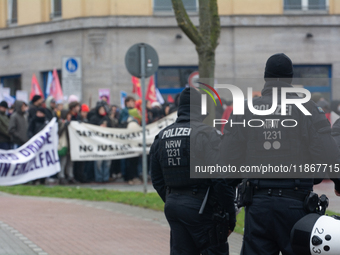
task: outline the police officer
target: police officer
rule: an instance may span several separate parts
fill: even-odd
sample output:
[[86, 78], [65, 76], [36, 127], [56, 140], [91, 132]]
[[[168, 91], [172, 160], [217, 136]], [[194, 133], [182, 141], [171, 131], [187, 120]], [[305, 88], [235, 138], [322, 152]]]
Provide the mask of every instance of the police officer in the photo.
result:
[[[268, 109], [272, 104], [273, 88], [278, 88], [278, 107], [274, 113], [268, 116], [262, 116], [254, 115], [249, 109], [245, 102], [245, 115], [235, 115], [231, 118], [234, 123], [242, 123], [245, 119], [245, 123], [252, 119], [261, 119], [266, 124], [261, 127], [251, 127], [247, 125], [226, 125], [224, 131], [221, 147], [221, 154], [226, 162], [237, 166], [251, 166], [270, 165], [274, 166], [287, 165], [301, 165], [315, 163], [322, 163], [331, 164], [335, 163], [339, 153], [338, 149], [331, 135], [330, 124], [326, 118], [324, 112], [311, 101], [303, 105], [312, 115], [304, 115], [296, 105], [288, 105], [287, 116], [282, 116], [280, 108], [281, 88], [292, 87], [293, 67], [292, 62], [289, 57], [284, 54], [275, 54], [269, 58], [266, 65], [264, 78], [266, 82], [262, 91], [262, 96], [253, 100], [254, 109]], [[278, 255], [280, 251], [285, 255], [294, 255], [290, 243], [290, 232], [294, 224], [308, 213], [304, 207], [304, 202], [312, 190], [314, 182], [313, 177], [308, 179], [245, 179], [242, 185], [247, 187], [245, 194], [247, 202], [245, 210], [245, 224], [243, 244], [241, 255]], [[294, 127], [285, 127], [280, 124], [283, 119], [294, 119], [298, 124]], [[287, 94], [288, 98], [300, 99], [297, 94]], [[268, 123], [265, 119], [275, 119], [279, 122], [272, 121]], [[286, 126], [295, 126], [286, 122]]]
[[202, 162], [215, 164], [219, 157], [218, 153], [221, 137], [215, 129], [202, 123], [203, 119], [201, 115], [201, 95], [195, 88], [185, 88], [181, 94], [178, 112], [178, 117], [175, 123], [165, 128], [156, 136], [150, 152], [151, 158], [151, 174], [153, 186], [165, 203], [164, 211], [171, 229], [171, 255], [184, 254], [196, 255], [203, 254], [228, 254], [227, 237], [233, 230], [235, 225], [234, 188], [227, 185], [224, 179], [190, 179], [190, 163]]

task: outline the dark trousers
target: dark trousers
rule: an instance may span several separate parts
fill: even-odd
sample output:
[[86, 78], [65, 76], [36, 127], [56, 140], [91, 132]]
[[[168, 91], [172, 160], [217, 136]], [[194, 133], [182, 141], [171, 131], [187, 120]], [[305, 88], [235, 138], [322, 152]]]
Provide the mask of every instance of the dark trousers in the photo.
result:
[[78, 181], [84, 183], [94, 181], [94, 161], [75, 161], [73, 164], [74, 178]]
[[227, 242], [217, 247], [210, 247], [210, 242], [208, 233], [210, 229], [212, 229], [214, 223], [212, 220], [212, 210], [208, 205], [201, 216], [199, 212], [202, 202], [202, 200], [183, 195], [172, 193], [167, 196], [164, 211], [171, 229], [171, 255], [201, 255], [199, 254], [208, 255], [229, 255]]
[[124, 180], [127, 181], [134, 179], [134, 178], [138, 177], [138, 169], [139, 157], [136, 157], [132, 158], [128, 158], [125, 160], [126, 164], [124, 176]]
[[7, 142], [0, 142], [0, 149], [6, 150], [10, 150], [11, 148], [11, 144]]
[[293, 252], [290, 243], [290, 232], [296, 222], [307, 214], [303, 208], [303, 202], [294, 199], [271, 196], [263, 195], [256, 195], [253, 200], [253, 204], [245, 208], [245, 226], [242, 250], [240, 255], [279, 255], [280, 250], [283, 255], [298, 255]]
[[110, 175], [111, 177], [114, 173], [115, 174], [121, 173], [121, 160], [112, 160], [111, 162], [110, 171]]

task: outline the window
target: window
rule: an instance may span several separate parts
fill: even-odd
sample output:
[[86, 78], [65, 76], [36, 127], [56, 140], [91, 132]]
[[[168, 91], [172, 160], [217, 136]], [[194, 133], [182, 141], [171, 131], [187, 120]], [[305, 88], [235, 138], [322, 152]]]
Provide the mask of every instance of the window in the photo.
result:
[[[172, 3], [171, 0], [153, 0], [153, 11], [156, 13], [173, 13]], [[198, 1], [196, 0], [182, 0], [185, 8], [189, 13], [196, 12], [198, 11]]]
[[[43, 85], [42, 87], [45, 98], [47, 99], [49, 91], [47, 94], [46, 87], [47, 89], [48, 76], [49, 72], [53, 73], [53, 70], [48, 70], [50, 71], [45, 71], [41, 72], [41, 76], [43, 81]], [[61, 70], [57, 70], [57, 72], [59, 79], [61, 87], [62, 87]]]
[[16, 92], [17, 90], [21, 90], [21, 75], [13, 75], [9, 76], [4, 76], [0, 77], [0, 84], [3, 84], [3, 87], [6, 88], [10, 88], [10, 94], [13, 98], [14, 97], [16, 96]]
[[9, 0], [7, 1], [8, 7], [8, 16], [7, 25], [17, 24], [17, 0]]
[[162, 94], [175, 94], [179, 93], [185, 88], [188, 83], [188, 79], [191, 73], [195, 72], [193, 71], [198, 71], [198, 67], [196, 66], [161, 66], [156, 73], [156, 77], [155, 78], [157, 87], [161, 93]]
[[62, 14], [62, 0], [51, 0], [51, 19], [57, 18], [61, 18]]
[[332, 84], [331, 80], [332, 74], [331, 69], [331, 65], [294, 65], [294, 74], [293, 85], [301, 85], [312, 93], [317, 92], [323, 94], [324, 98], [329, 101], [331, 100]]
[[330, 0], [284, 0], [284, 10], [287, 11], [310, 11], [317, 10], [326, 11], [328, 8], [328, 1]]

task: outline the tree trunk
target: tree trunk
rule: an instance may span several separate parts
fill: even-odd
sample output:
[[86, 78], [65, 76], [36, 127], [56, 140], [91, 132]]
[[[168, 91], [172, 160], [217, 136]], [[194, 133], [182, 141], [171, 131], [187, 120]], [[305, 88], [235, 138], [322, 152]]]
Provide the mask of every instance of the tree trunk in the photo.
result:
[[[215, 50], [218, 44], [218, 40], [220, 35], [220, 21], [218, 13], [217, 0], [199, 0], [199, 29], [196, 28], [191, 21], [184, 7], [182, 0], [172, 0], [173, 7], [178, 25], [188, 37], [196, 46], [196, 50], [198, 54], [199, 64], [199, 71], [200, 81], [208, 84], [213, 87], [214, 85], [215, 57]], [[210, 113], [205, 122], [210, 125], [214, 124], [212, 121], [215, 117], [215, 106], [212, 100], [207, 100], [208, 104], [207, 110]]]
[[[199, 74], [200, 78], [199, 81], [207, 84], [213, 87], [214, 87], [214, 82], [215, 60], [215, 54], [214, 50], [203, 50], [197, 49], [199, 60]], [[213, 101], [209, 96], [207, 102], [207, 107], [208, 115], [204, 122], [205, 123], [211, 126], [213, 126], [213, 119], [215, 119], [215, 105]], [[202, 88], [207, 89], [205, 86], [201, 85]]]

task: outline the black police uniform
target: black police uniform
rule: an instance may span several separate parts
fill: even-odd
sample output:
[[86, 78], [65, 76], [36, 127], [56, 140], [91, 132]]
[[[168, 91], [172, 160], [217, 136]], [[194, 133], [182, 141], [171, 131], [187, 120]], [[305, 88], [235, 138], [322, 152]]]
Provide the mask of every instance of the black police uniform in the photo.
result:
[[[333, 124], [332, 128], [332, 132], [331, 133], [333, 138], [334, 138], [339, 149], [340, 152], [340, 119], [339, 119]], [[339, 192], [340, 190], [340, 179], [338, 178], [332, 178], [331, 180], [334, 182], [335, 186], [335, 190]], [[340, 159], [338, 159], [337, 163], [340, 164]]]
[[[227, 185], [224, 179], [190, 179], [190, 160], [200, 161], [209, 159], [212, 164], [216, 164], [221, 137], [215, 129], [202, 123], [202, 116], [200, 115], [201, 99], [200, 93], [192, 88], [186, 88], [181, 94], [177, 121], [163, 130], [157, 135], [150, 151], [152, 184], [165, 203], [164, 211], [171, 229], [171, 254], [228, 254], [228, 247], [226, 241], [227, 233], [224, 240], [217, 245], [214, 234], [216, 223], [211, 217], [217, 210], [229, 212], [229, 223], [225, 222], [223, 228], [224, 233], [228, 232], [228, 224], [231, 231], [235, 228], [234, 188]], [[202, 214], [198, 214], [207, 193], [209, 187], [209, 198]], [[190, 105], [190, 93], [191, 95], [191, 108]], [[212, 205], [214, 200], [216, 206]], [[192, 142], [190, 145], [190, 137]]]
[[[282, 165], [296, 165], [316, 163], [324, 163], [333, 164], [340, 153], [330, 133], [331, 131], [330, 124], [324, 114], [311, 100], [304, 105], [313, 116], [306, 116], [294, 105], [288, 105], [288, 116], [281, 116], [280, 107], [271, 115], [267, 116], [261, 116], [255, 115], [249, 111], [247, 104], [245, 104], [245, 116], [232, 116], [232, 120], [239, 123], [245, 120], [245, 124], [252, 119], [262, 119], [266, 124], [262, 127], [257, 128], [240, 125], [226, 126], [221, 147], [222, 154], [227, 164], [254, 166], [271, 164], [273, 166]], [[314, 179], [252, 179], [247, 182], [253, 191], [252, 204], [245, 207], [245, 226], [242, 250], [241, 255], [278, 255], [280, 251], [285, 255], [294, 255], [290, 243], [290, 232], [294, 224], [308, 213], [303, 208], [304, 201], [307, 195], [313, 189]], [[278, 88], [278, 105], [280, 106], [281, 88], [292, 87], [289, 83], [292, 79], [293, 71], [291, 60], [285, 54], [276, 54], [267, 61], [265, 77], [266, 81], [261, 97], [253, 99], [254, 109], [268, 109], [272, 104], [272, 87]], [[283, 119], [294, 119], [299, 124], [295, 127], [284, 127], [280, 124]], [[278, 119], [278, 125], [267, 123], [265, 119]], [[297, 94], [289, 94], [287, 98], [298, 98]]]

